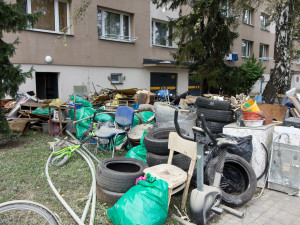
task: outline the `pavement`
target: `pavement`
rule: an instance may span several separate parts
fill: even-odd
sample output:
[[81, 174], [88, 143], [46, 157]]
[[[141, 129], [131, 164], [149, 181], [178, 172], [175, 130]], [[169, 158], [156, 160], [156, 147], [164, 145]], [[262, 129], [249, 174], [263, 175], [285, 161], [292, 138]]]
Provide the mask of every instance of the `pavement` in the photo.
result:
[[268, 189], [265, 189], [262, 195], [258, 199], [252, 200], [237, 209], [238, 210], [245, 213], [246, 216], [242, 219], [234, 216], [228, 213], [224, 213], [218, 218], [216, 222], [212, 222], [211, 224], [216, 225], [240, 225], [238, 224], [245, 225], [300, 225], [300, 197], [294, 196], [290, 196], [284, 193]]

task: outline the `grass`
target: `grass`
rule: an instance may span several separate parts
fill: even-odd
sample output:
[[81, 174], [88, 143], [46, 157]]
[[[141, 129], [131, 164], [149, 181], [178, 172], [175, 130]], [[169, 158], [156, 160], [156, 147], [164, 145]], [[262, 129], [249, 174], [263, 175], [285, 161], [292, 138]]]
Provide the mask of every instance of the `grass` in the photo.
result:
[[[46, 206], [60, 217], [62, 224], [76, 224], [75, 222], [53, 193], [46, 179], [45, 172], [45, 165], [48, 158], [51, 153], [48, 143], [56, 140], [52, 137], [39, 131], [30, 130], [26, 135], [20, 136], [18, 140], [8, 145], [0, 146], [0, 203], [13, 200], [19, 200], [23, 199], [37, 202]], [[70, 160], [62, 167], [49, 166], [49, 171], [52, 181], [59, 192], [78, 215], [81, 216], [90, 189], [90, 185], [92, 180], [89, 168], [87, 164], [79, 154], [72, 154]], [[97, 200], [95, 224], [112, 224], [110, 220], [106, 214], [106, 210], [112, 206]], [[174, 206], [175, 205], [180, 209], [181, 195], [172, 197], [167, 219], [165, 224], [180, 224], [176, 221], [170, 218], [173, 213], [178, 214]], [[111, 152], [101, 152], [98, 155], [98, 159], [111, 158]], [[115, 156], [120, 157], [125, 155], [127, 151], [118, 151]], [[186, 204], [189, 205], [189, 199]]]

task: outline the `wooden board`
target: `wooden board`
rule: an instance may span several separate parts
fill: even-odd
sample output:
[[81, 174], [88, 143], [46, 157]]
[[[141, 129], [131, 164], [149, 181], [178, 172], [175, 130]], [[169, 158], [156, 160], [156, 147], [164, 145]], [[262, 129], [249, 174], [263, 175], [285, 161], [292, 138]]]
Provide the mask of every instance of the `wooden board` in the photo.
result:
[[257, 104], [261, 111], [263, 111], [263, 115], [270, 118], [271, 117], [277, 120], [278, 121], [283, 121], [287, 112], [288, 108], [288, 107], [280, 105], [269, 104], [261, 103], [257, 103]]
[[10, 121], [8, 121], [9, 126], [12, 131], [17, 132], [21, 132], [26, 133], [27, 129], [28, 131], [28, 126], [31, 121], [39, 121], [39, 119], [37, 118], [30, 119], [26, 118], [21, 118], [17, 119], [14, 119]]

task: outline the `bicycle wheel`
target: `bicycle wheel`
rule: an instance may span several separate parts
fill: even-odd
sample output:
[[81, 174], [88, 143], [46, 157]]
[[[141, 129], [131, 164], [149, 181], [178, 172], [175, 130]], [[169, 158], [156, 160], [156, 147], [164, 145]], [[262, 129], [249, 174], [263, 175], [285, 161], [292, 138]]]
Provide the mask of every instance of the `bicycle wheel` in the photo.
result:
[[60, 158], [59, 159], [60, 155], [55, 156], [51, 158], [50, 163], [51, 165], [60, 166], [64, 165], [67, 161], [69, 157], [68, 154], [66, 154], [62, 157]]
[[54, 214], [48, 209], [44, 206], [40, 204], [34, 202], [22, 200], [18, 200], [20, 201], [13, 201], [7, 202], [0, 204], [0, 224], [42, 224], [59, 225], [60, 223], [58, 217]]

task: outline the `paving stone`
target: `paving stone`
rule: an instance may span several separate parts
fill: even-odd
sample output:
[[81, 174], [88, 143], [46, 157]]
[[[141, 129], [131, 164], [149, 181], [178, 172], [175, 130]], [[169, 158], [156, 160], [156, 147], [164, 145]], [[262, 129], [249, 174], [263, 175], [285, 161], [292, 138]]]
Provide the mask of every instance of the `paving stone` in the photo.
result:
[[228, 213], [224, 213], [219, 221], [209, 224], [214, 225], [252, 225], [300, 225], [300, 197], [290, 196], [284, 193], [267, 189], [266, 188], [261, 198], [254, 200], [249, 202], [243, 206], [235, 209], [239, 211], [243, 212], [247, 215], [244, 219], [240, 219]]

